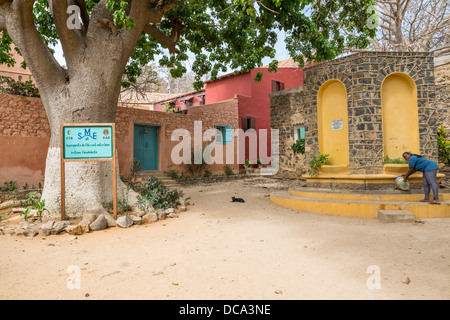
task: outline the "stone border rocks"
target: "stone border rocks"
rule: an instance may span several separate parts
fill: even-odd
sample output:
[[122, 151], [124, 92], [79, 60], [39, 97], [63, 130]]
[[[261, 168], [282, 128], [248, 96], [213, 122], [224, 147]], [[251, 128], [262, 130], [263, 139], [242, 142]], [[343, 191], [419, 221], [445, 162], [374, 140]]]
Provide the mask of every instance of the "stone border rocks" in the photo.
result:
[[112, 215], [103, 208], [94, 208], [83, 215], [82, 219], [78, 222], [67, 220], [60, 221], [46, 217], [45, 222], [37, 221], [37, 217], [32, 215], [28, 216], [28, 220], [24, 222], [22, 216], [16, 216], [1, 222], [10, 222], [9, 224], [0, 226], [0, 235], [17, 236], [24, 236], [30, 238], [37, 236], [45, 236], [56, 235], [66, 233], [73, 235], [80, 235], [94, 231], [98, 231], [113, 227], [129, 228], [135, 225], [149, 224], [169, 218], [178, 218], [178, 214], [187, 210], [187, 206], [190, 205], [190, 197], [186, 195], [182, 195], [177, 204], [177, 208], [161, 209], [152, 209], [147, 212], [137, 209], [124, 215], [119, 216], [115, 221]]

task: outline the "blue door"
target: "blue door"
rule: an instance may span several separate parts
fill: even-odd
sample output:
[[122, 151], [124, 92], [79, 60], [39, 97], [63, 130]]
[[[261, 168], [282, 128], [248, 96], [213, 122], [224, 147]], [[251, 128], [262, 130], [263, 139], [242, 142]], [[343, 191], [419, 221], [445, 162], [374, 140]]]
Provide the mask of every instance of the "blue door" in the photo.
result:
[[152, 126], [146, 126], [134, 125], [134, 158], [140, 160], [141, 165], [143, 168], [143, 170], [158, 170], [158, 127]]

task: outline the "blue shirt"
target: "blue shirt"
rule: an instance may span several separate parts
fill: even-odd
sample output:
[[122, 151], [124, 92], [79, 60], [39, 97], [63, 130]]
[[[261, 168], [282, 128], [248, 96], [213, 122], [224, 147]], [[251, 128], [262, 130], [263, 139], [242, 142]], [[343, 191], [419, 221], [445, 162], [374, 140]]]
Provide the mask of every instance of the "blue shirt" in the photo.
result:
[[423, 157], [411, 156], [409, 160], [409, 168], [413, 168], [417, 171], [423, 172], [427, 172], [432, 170], [439, 169], [438, 165], [434, 162]]

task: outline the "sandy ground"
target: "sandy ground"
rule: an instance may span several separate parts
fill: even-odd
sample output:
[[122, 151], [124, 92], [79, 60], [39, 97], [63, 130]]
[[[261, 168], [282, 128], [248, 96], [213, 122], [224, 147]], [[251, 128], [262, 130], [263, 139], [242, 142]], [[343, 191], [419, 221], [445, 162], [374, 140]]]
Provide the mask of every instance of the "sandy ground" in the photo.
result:
[[[284, 209], [270, 202], [267, 194], [278, 185], [241, 180], [220, 184], [187, 187], [183, 190], [192, 197], [193, 205], [179, 217], [147, 225], [134, 226], [128, 229], [114, 228], [78, 236], [64, 235], [32, 238], [0, 236], [0, 299], [271, 299], [450, 299], [450, 219], [427, 219], [415, 224], [384, 224], [376, 220], [321, 215]], [[243, 197], [246, 203], [231, 203], [231, 196]], [[410, 278], [409, 285], [401, 281]]]

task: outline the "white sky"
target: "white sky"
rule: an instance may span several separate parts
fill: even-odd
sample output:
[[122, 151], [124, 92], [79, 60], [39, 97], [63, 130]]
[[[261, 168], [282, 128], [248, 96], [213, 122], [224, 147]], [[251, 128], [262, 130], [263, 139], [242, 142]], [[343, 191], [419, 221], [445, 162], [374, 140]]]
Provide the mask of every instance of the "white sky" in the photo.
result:
[[[284, 40], [285, 36], [284, 32], [280, 32], [278, 41], [275, 47], [276, 49], [276, 54], [275, 58], [279, 61], [289, 58], [289, 54], [285, 46]], [[64, 57], [62, 48], [60, 44], [52, 48], [56, 51], [54, 55], [57, 60], [60, 64], [62, 66], [66, 66], [66, 62]], [[271, 58], [265, 58], [262, 62], [264, 66], [265, 65], [271, 62]], [[189, 60], [188, 59], [189, 63], [187, 63], [186, 68], [190, 71], [193, 60]], [[224, 73], [220, 73], [219, 76], [223, 74], [225, 74], [233, 72], [233, 70], [229, 69], [228, 71]], [[158, 61], [154, 62], [158, 63]]]

